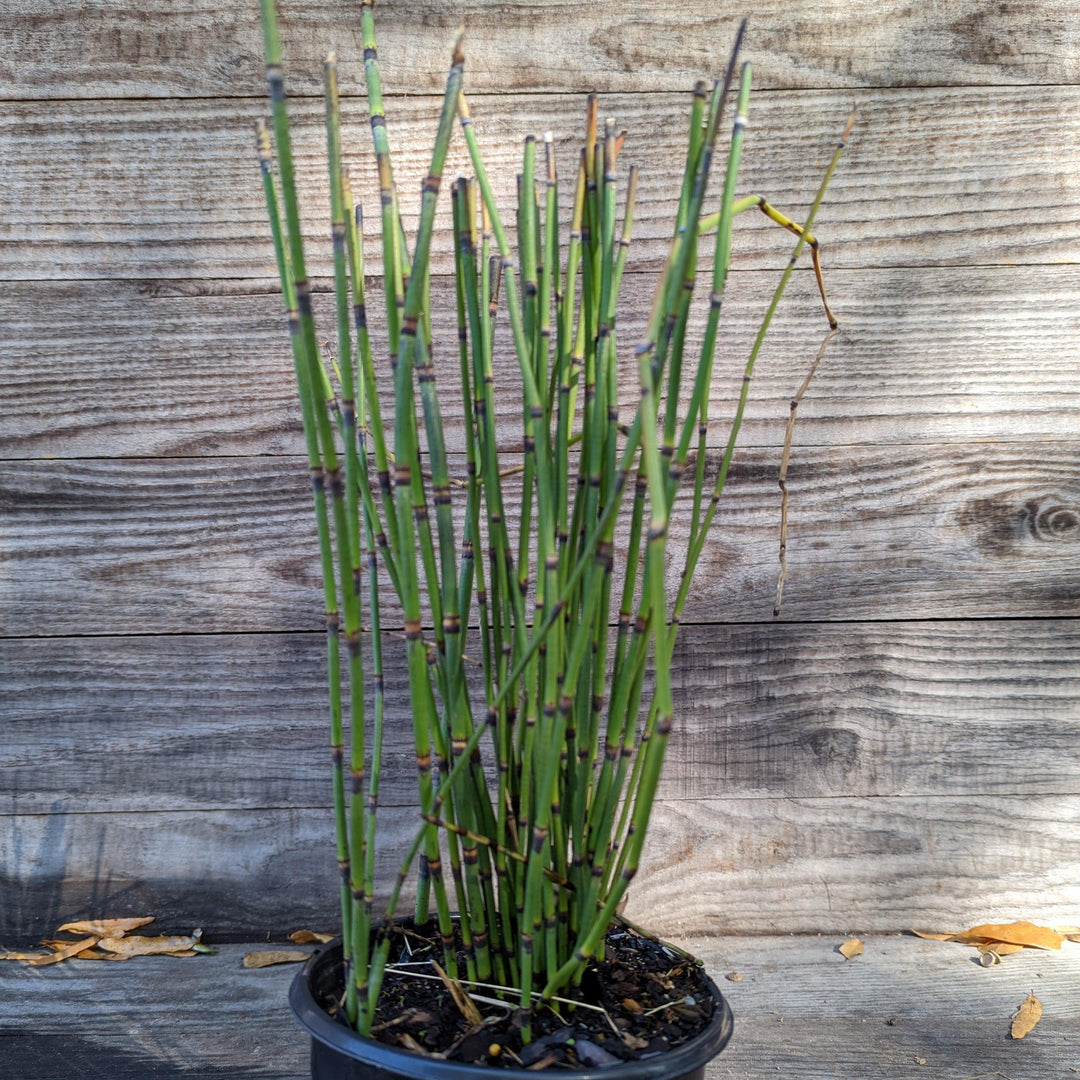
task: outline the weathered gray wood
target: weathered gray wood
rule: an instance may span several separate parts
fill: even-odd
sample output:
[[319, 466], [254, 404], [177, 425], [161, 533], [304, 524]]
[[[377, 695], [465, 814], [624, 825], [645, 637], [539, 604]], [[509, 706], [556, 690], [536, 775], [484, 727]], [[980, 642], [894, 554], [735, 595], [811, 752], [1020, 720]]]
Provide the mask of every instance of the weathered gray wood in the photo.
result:
[[[163, 296], [129, 281], [9, 282], [0, 295], [7, 347], [0, 354], [0, 457], [141, 457], [303, 453], [291, 363], [279, 296], [262, 293], [183, 295], [184, 282]], [[844, 324], [799, 411], [797, 445], [932, 443], [970, 439], [1071, 439], [1080, 402], [1072, 355], [1080, 335], [1080, 267], [1017, 266], [1006, 268], [930, 268], [919, 271], [827, 269], [833, 305]], [[755, 373], [741, 444], [775, 446], [780, 441], [790, 399], [817, 348], [823, 324], [817, 292], [808, 273], [799, 274], [787, 295]], [[727, 422], [750, 340], [778, 275], [739, 272], [730, 279], [710, 415]], [[444, 359], [439, 386], [450, 448], [463, 450], [462, 413], [456, 373], [456, 327], [451, 284], [441, 277], [434, 282], [436, 355]], [[651, 274], [624, 277], [620, 335], [628, 350], [643, 332], [653, 286]], [[500, 437], [508, 446], [520, 437], [520, 407], [509, 393], [500, 397]], [[497, 357], [496, 386], [512, 386], [518, 367], [504, 334]], [[333, 316], [329, 295], [315, 297], [319, 329], [332, 336]], [[628, 358], [624, 380], [624, 409], [633, 408], [636, 372]], [[727, 437], [719, 422], [710, 435], [715, 445]], [[692, 336], [704, 325], [700, 310], [692, 323]]]
[[[220, 944], [218, 956], [197, 957], [197, 964], [170, 957], [142, 958], [150, 963], [101, 963], [94, 969], [86, 960], [47, 969], [9, 963], [4, 966], [0, 999], [0, 1058], [8, 1075], [23, 1080], [92, 1080], [106, 1075], [112, 1080], [141, 1080], [198, 1076], [202, 1080], [307, 1080], [309, 1050], [301, 1029], [293, 1021], [287, 1005], [288, 986], [297, 966], [246, 970], [241, 967], [242, 954], [260, 948], [259, 942], [243, 945]], [[177, 925], [176, 932], [189, 933], [191, 928]]]
[[[835, 951], [840, 937], [681, 938], [705, 963], [733, 1007], [737, 1025], [730, 1045], [707, 1070], [708, 1080], [763, 1080], [780, 1074], [802, 1080], [922, 1080], [929, 1073], [944, 1080], [971, 1080], [999, 1075], [1036, 1080], [1071, 1080], [1075, 1074], [1070, 1051], [1077, 1008], [1080, 948], [1068, 943], [1060, 953], [1025, 952], [988, 971], [971, 963], [972, 949], [908, 937], [866, 936], [864, 955], [849, 963]], [[287, 989], [297, 970], [294, 965], [250, 971], [241, 968], [242, 953], [261, 947], [257, 942], [221, 946], [219, 956], [177, 960], [151, 957], [120, 965], [75, 961], [41, 970], [12, 965], [4, 974], [13, 991], [0, 1001], [0, 1055], [20, 1065], [20, 1080], [55, 1080], [57, 1063], [72, 1080], [101, 1075], [102, 1068], [118, 1080], [197, 1075], [215, 1080], [307, 1080], [307, 1045], [286, 1004]], [[1008, 1039], [1010, 1017], [1032, 988], [1044, 1004], [1044, 1014], [1036, 1030], [1020, 1043]], [[735, 984], [720, 977], [735, 969], [744, 977]]]
[[[661, 793], [666, 798], [763, 797], [1008, 794], [1071, 795], [1080, 792], [1080, 642], [1069, 619], [995, 622], [790, 624], [685, 627], [680, 634], [675, 673], [677, 724], [667, 754]], [[171, 810], [182, 811], [324, 805], [329, 799], [323, 639], [314, 634], [0, 640], [0, 681], [4, 685], [5, 714], [0, 723], [0, 812], [26, 814]], [[382, 806], [417, 804], [405, 670], [393, 664], [387, 679], [389, 734], [380, 794]]]
[[[1080, 968], [1080, 948], [1068, 943], [1060, 953], [1027, 951], [986, 970], [971, 961], [975, 950], [952, 944], [925, 942], [911, 936], [865, 937], [865, 954], [849, 962], [837, 953], [838, 937], [695, 938], [684, 941], [717, 977], [735, 969], [745, 977], [736, 983], [720, 978], [719, 983], [735, 1014], [735, 1032], [730, 1046], [706, 1073], [710, 1080], [759, 1080], [780, 1075], [805, 1080], [923, 1080], [928, 1074], [948, 1080], [990, 1080], [994, 1077], [1072, 1079], [1076, 1062], [1071, 1050], [1076, 1013], [1076, 973]], [[1045, 1007], [1039, 1026], [1023, 1042], [1009, 1039], [1010, 1020], [1020, 1004], [1033, 991]]]
[[[736, 622], [767, 619], [775, 570], [775, 458], [788, 396], [816, 345], [820, 318], [807, 273], [763, 360], [724, 527], [691, 610], [679, 694], [705, 706], [674, 743], [652, 854], [631, 910], [670, 926], [752, 931], [960, 925], [994, 916], [1076, 921], [1076, 616], [1080, 610], [1076, 413], [1077, 247], [1080, 39], [1069, 3], [856, 6], [832, 0], [813, 11], [762, 0], [748, 40], [759, 86], [742, 181], [799, 216], [853, 97], [863, 98], [863, 116], [819, 222], [828, 281], [845, 329], [802, 410], [791, 474], [792, 515], [785, 617], [863, 622], [765, 627]], [[3, 172], [0, 458], [81, 458], [0, 465], [0, 638], [0, 658], [3, 808], [21, 811], [0, 820], [0, 934], [44, 933], [67, 914], [137, 912], [258, 934], [333, 915], [334, 880], [322, 779], [319, 597], [287, 356], [248, 127], [264, 108], [254, 8], [231, 0], [83, 5], [14, 0], [0, 16]], [[468, 87], [504, 206], [527, 130], [577, 139], [586, 88], [631, 130], [626, 152], [645, 172], [628, 295], [643, 310], [668, 229], [689, 84], [722, 64], [735, 14], [702, 5], [544, 3], [527, 9], [481, 0], [469, 6]], [[874, 1024], [911, 953], [887, 953], [881, 965], [816, 964], [813, 949], [780, 957], [744, 1059], [727, 1056], [711, 1075], [890, 1078], [934, 1074], [957, 1080], [987, 1072], [1045, 1080], [1066, 1063], [1069, 1028], [1045, 1021], [1025, 1043], [1009, 1044], [1003, 1026], [1034, 980], [1026, 969], [1009, 1001], [952, 1009], [965, 987], [915, 958], [924, 1028]], [[282, 1026], [259, 999], [250, 1039], [232, 1011], [227, 1037], [184, 1043], [174, 1005], [119, 1052], [94, 1028], [50, 1051], [49, 1080], [83, 1052], [118, 1079], [187, 1068], [218, 1077], [301, 1075], [304, 1060], [268, 1041]], [[351, 166], [370, 206], [372, 174], [359, 75], [356, 8], [288, 0], [284, 22], [291, 88], [314, 93], [327, 45], [340, 52]], [[384, 69], [391, 92], [438, 94], [457, 9], [425, 1], [378, 6]], [[406, 221], [411, 228], [436, 98], [390, 98]], [[791, 246], [756, 215], [738, 223], [735, 280], [762, 292]], [[320, 106], [298, 102], [300, 166], [310, 236], [326, 237]], [[0, 1061], [31, 1079], [30, 1058], [3, 1039]], [[47, 1030], [62, 1032], [96, 995], [87, 988]], [[749, 321], [733, 296], [734, 355], [742, 357]], [[400, 841], [411, 826], [391, 810], [388, 832]], [[847, 986], [856, 1004], [817, 1007]], [[966, 1022], [942, 1028], [942, 1000]], [[771, 1008], [790, 986], [804, 1004]], [[964, 958], [964, 976], [1000, 985]], [[449, 243], [440, 236], [435, 265], [445, 272]], [[211, 630], [250, 634], [216, 646]], [[312, 260], [325, 285], [327, 243]]]
[[[982, 922], [988, 913], [1060, 923], [1073, 921], [1080, 895], [1074, 862], [1080, 795], [969, 796], [787, 799], [665, 799], [657, 803], [640, 875], [631, 892], [626, 915], [665, 934], [834, 931], [854, 927], [875, 931]], [[163, 920], [223, 933], [282, 933], [299, 922], [332, 925], [336, 900], [331, 814], [321, 806], [313, 808], [5, 816], [0, 834], [0, 862], [17, 870], [4, 876], [4, 939], [31, 940], [71, 917], [157, 913]], [[385, 898], [417, 823], [417, 813], [388, 807], [382, 818], [384, 845], [379, 851], [377, 896]]]
[[[22, 279], [270, 278], [276, 272], [252, 146], [251, 123], [263, 111], [259, 100], [67, 102], [62, 109], [35, 102], [9, 104], [0, 120], [0, 151], [6, 163], [1, 191], [11, 211], [0, 226], [0, 248], [7, 277]], [[885, 267], [1078, 261], [1080, 248], [1074, 229], [1080, 195], [1064, 146], [1080, 145], [1080, 88], [1066, 87], [874, 90], [866, 96], [861, 120], [817, 222], [829, 267]], [[847, 91], [762, 93], [753, 105], [753, 126], [744, 155], [740, 189], [766, 195], [797, 218], [809, 202], [852, 102]], [[687, 94], [608, 95], [601, 106], [630, 131], [623, 158], [642, 167], [631, 268], [659, 266], [665, 256], [679, 187], [677, 172], [684, 152]], [[563, 95], [477, 98], [473, 103], [478, 135], [502, 206], [510, 207], [523, 136], [555, 130], [565, 175], [570, 175], [583, 129], [583, 100]], [[412, 97], [388, 105], [405, 228], [415, 227], [420, 183], [437, 117], [436, 100]], [[328, 238], [323, 112], [318, 101], [301, 101], [293, 109], [299, 185], [310, 236]], [[358, 197], [376, 206], [374, 161], [362, 101], [343, 105], [348, 159]], [[782, 266], [788, 240], [756, 213], [736, 239], [735, 266]], [[433, 265], [435, 272], [449, 271], [449, 228], [439, 228]], [[310, 273], [329, 275], [329, 244], [311, 246]], [[454, 139], [446, 174], [466, 167], [463, 140]], [[42, 170], [37, 151], [40, 146], [64, 147]], [[441, 203], [442, 223], [449, 223], [448, 201]]]
[[672, 933], [776, 933], [844, 926], [883, 930], [983, 922], [987, 912], [1066, 924], [1073, 918], [1080, 895], [1075, 869], [1075, 837], [1080, 821], [1080, 799], [1076, 796], [981, 796], [973, 793], [960, 797], [665, 800], [651, 834], [642, 868], [644, 881], [633, 889], [626, 915]]
[[[454, 28], [465, 18], [468, 85], [492, 91], [588, 91], [596, 87], [635, 91], [679, 88], [721, 68], [740, 13], [695, 0], [671, 7], [638, 0], [628, 3], [553, 0], [525, 5], [483, 0], [463, 6], [428, 1], [405, 5], [381, 4], [376, 14], [384, 80], [396, 90], [440, 91]], [[1068, 0], [1045, 0], [1023, 8], [1022, 18], [1010, 8], [966, 0], [943, 7], [887, 0], [871, 7], [830, 0], [803, 14], [779, 0], [763, 0], [753, 8], [747, 47], [763, 86], [784, 87], [1046, 83], [1080, 81], [1080, 42]], [[7, 43], [2, 71], [10, 97], [141, 97], [257, 94], [260, 89], [262, 48], [254, 6], [234, 0], [200, 0], [179, 5], [152, 0], [135, 11], [116, 0], [87, 9], [73, 3], [12, 0], [0, 24]], [[356, 81], [362, 49], [357, 9], [291, 0], [280, 7], [286, 56], [304, 92], [319, 92], [317, 65], [330, 47], [338, 49], [345, 74]]]
[[[8, 462], [3, 471], [0, 502], [10, 534], [5, 550], [8, 570], [0, 580], [0, 622], [4, 636], [318, 629], [322, 607], [306, 473], [300, 459], [274, 458]], [[1080, 524], [1075, 448], [1067, 444], [1010, 444], [922, 448], [799, 448], [788, 471], [791, 497], [785, 614], [790, 619], [917, 618], [1075, 615], [1080, 597], [1076, 555]], [[736, 458], [714, 535], [703, 555], [685, 617], [688, 623], [769, 619], [776, 578], [779, 506], [776, 451], [745, 450]], [[687, 524], [675, 510], [671, 551], [678, 553]], [[387, 627], [397, 617], [386, 608]]]

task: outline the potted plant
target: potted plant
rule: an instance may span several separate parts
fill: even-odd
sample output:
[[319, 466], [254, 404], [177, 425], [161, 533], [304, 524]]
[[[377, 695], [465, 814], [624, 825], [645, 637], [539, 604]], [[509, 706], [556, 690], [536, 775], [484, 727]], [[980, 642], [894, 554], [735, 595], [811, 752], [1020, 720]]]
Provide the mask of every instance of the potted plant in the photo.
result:
[[[802, 226], [757, 197], [734, 198], [750, 88], [750, 65], [738, 66], [739, 33], [723, 78], [695, 87], [676, 221], [642, 341], [619, 341], [615, 325], [638, 184], [632, 167], [620, 200], [618, 170], [623, 138], [589, 98], [583, 147], [572, 172], [573, 211], [560, 231], [559, 176], [552, 137], [525, 140], [513, 231], [502, 221], [464, 95], [461, 40], [455, 46], [414, 237], [402, 225], [383, 104], [371, 0], [361, 4], [368, 106], [380, 189], [381, 303], [367, 304], [363, 223], [343, 163], [335, 58], [324, 66], [337, 339], [330, 370], [320, 354], [305, 260], [273, 0], [261, 0], [273, 133], [260, 126], [259, 154], [292, 345], [312, 486], [326, 607], [334, 808], [341, 885], [342, 941], [314, 958], [292, 987], [293, 1009], [312, 1035], [314, 1076], [465, 1076], [498, 1065], [517, 1075], [556, 1061], [574, 1076], [697, 1077], [731, 1033], [728, 1007], [692, 958], [635, 930], [618, 913], [638, 866], [674, 714], [670, 671], [678, 625], [729, 469], [758, 352], [798, 256], [809, 246], [821, 281], [811, 224], [839, 155], [838, 149]], [[726, 445], [713, 474], [705, 460], [709, 391], [735, 215], [756, 206], [799, 237], [749, 354]], [[417, 775], [417, 827], [385, 904], [376, 904], [375, 860], [386, 679], [408, 680]], [[457, 357], [434, 356], [431, 251], [447, 147], [460, 124], [474, 175], [451, 184]], [[710, 262], [706, 326], [698, 341], [688, 334], [693, 289], [705, 258]], [[708, 192], [730, 92], [737, 103], [721, 190]], [[464, 448], [452, 453], [445, 412], [452, 397], [461, 413]], [[670, 525], [681, 514], [681, 575], [673, 577]], [[398, 905], [416, 870], [411, 918], [403, 920]], [[509, 416], [517, 417], [519, 435], [504, 435]]]

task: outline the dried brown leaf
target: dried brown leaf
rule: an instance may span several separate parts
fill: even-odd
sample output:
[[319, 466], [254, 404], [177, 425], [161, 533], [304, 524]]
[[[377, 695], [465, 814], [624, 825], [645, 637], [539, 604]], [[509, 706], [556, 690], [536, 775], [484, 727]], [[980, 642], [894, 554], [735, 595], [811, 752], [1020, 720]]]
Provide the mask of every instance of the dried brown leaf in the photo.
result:
[[308, 929], [302, 929], [289, 934], [289, 940], [297, 944], [312, 944], [316, 943], [323, 944], [333, 940], [334, 935], [315, 932]]
[[254, 952], [245, 954], [242, 960], [242, 967], [247, 968], [261, 968], [279, 964], [304, 962], [309, 959], [311, 953], [295, 950], [287, 951], [278, 950]]
[[1000, 956], [1004, 956], [1013, 954], [1024, 951], [1025, 946], [1020, 944], [1014, 944], [1006, 942], [999, 942], [998, 941], [981, 943], [976, 946], [981, 955], [991, 951]]
[[123, 958], [144, 955], [176, 954], [190, 951], [199, 940], [199, 936], [192, 936], [128, 937], [104, 937], [97, 944], [100, 949]]
[[413, 1052], [429, 1058], [443, 1059], [445, 1055], [441, 1053], [431, 1051], [420, 1044], [413, 1036], [408, 1033], [399, 1033], [398, 1038], [400, 1044]]
[[1031, 1032], [1042, 1016], [1042, 1004], [1032, 993], [1021, 1005], [1013, 1018], [1011, 1028], [1011, 1038], [1016, 1039], [1021, 1039]]
[[1044, 949], [1060, 949], [1062, 942], [1069, 936], [1065, 931], [1072, 928], [1053, 929], [1037, 925], [1027, 921], [1018, 921], [1007, 924], [981, 924], [959, 933], [935, 933], [910, 931], [918, 937], [929, 940], [952, 941], [976, 946], [989, 945], [1002, 955], [1002, 950], [996, 948], [997, 943]]
[[954, 936], [953, 940], [971, 944], [987, 942], [999, 942], [1044, 949], [1060, 949], [1065, 936], [1048, 927], [1038, 926], [1026, 921], [1018, 921], [1008, 924], [981, 924]]
[[95, 937], [91, 937], [71, 943], [64, 948], [29, 961], [36, 966], [44, 966], [64, 960], [70, 957], [76, 956], [83, 951], [91, 948], [99, 943], [99, 939]]
[[50, 953], [34, 952], [25, 952], [12, 951], [0, 953], [0, 960], [31, 961], [36, 961], [50, 956]]
[[155, 917], [140, 917], [136, 918], [126, 918], [82, 921], [67, 923], [59, 927], [57, 933], [66, 932], [92, 934], [101, 937], [118, 938], [123, 936], [130, 931], [153, 922]]
[[451, 979], [443, 969], [432, 959], [430, 963], [448, 990], [455, 1004], [471, 1027], [482, 1024], [483, 1019], [475, 1003], [457, 980]]
[[864, 946], [862, 941], [856, 938], [852, 938], [844, 942], [838, 947], [838, 951], [848, 960], [863, 954], [864, 950]]

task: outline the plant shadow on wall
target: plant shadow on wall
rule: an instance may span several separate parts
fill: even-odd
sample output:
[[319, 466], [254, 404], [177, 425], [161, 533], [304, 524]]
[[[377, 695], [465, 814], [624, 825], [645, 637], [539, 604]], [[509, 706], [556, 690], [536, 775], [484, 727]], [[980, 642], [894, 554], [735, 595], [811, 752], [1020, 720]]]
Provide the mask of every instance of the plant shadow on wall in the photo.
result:
[[[364, 216], [352, 195], [341, 137], [336, 58], [325, 64], [326, 122], [337, 333], [330, 358], [322, 357], [312, 313], [274, 4], [261, 3], [274, 140], [260, 124], [259, 156], [294, 358], [312, 487], [326, 607], [334, 802], [343, 930], [340, 954], [326, 953], [293, 988], [293, 1007], [320, 1044], [383, 1062], [387, 1048], [364, 1038], [337, 1045], [347, 1028], [327, 1019], [327, 1006], [359, 1033], [430, 1056], [396, 1053], [395, 1066], [427, 1076], [433, 1054], [493, 1065], [565, 1064], [584, 1069], [670, 1053], [676, 1076], [696, 1075], [731, 1032], [727, 1008], [691, 957], [652, 940], [618, 914], [640, 860], [674, 715], [672, 665], [677, 631], [731, 465], [759, 351], [800, 254], [809, 253], [829, 326], [819, 361], [837, 326], [828, 307], [812, 224], [855, 118], [851, 116], [805, 219], [798, 224], [757, 194], [735, 197], [751, 84], [749, 64], [738, 65], [741, 27], [724, 77], [694, 89], [676, 219], [644, 334], [630, 349], [617, 337], [616, 314], [633, 228], [638, 170], [618, 176], [625, 134], [588, 98], [584, 144], [571, 172], [572, 217], [559, 228], [559, 172], [552, 135], [524, 141], [511, 246], [463, 90], [464, 54], [455, 46], [414, 237], [408, 238], [400, 217], [370, 2], [361, 6], [368, 108], [378, 174], [381, 278], [377, 305], [366, 292]], [[744, 211], [760, 211], [798, 239], [761, 319], [717, 453], [709, 453], [709, 403], [734, 219]], [[408, 680], [420, 821], [384, 909], [376, 911], [375, 862], [386, 680]], [[430, 257], [447, 149], [459, 124], [474, 175], [451, 183], [458, 355], [435, 357]], [[466, 451], [451, 454], [443, 431], [449, 384], [459, 389]], [[719, 193], [708, 190], [730, 96], [736, 112]], [[495, 377], [495, 356], [507, 339], [517, 365], [512, 383]], [[703, 332], [690, 331], [695, 283], [707, 297]], [[397, 909], [415, 870], [415, 900], [409, 921]], [[521, 426], [509, 446], [496, 429], [510, 417]], [[431, 985], [452, 1025], [432, 1020]], [[618, 404], [627, 384], [636, 388], [630, 414]]]

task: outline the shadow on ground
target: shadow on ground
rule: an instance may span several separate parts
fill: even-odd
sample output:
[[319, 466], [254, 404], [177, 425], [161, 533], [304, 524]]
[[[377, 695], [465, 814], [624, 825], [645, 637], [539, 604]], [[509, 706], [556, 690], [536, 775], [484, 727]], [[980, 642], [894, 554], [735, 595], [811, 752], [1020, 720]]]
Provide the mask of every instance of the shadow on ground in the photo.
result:
[[200, 1063], [189, 1068], [140, 1051], [111, 1045], [107, 1042], [75, 1036], [27, 1034], [9, 1031], [0, 1031], [0, 1075], [20, 1080], [196, 1080], [275, 1080], [275, 1073], [259, 1067], [217, 1066]]

